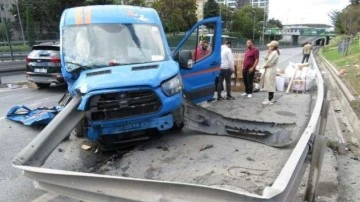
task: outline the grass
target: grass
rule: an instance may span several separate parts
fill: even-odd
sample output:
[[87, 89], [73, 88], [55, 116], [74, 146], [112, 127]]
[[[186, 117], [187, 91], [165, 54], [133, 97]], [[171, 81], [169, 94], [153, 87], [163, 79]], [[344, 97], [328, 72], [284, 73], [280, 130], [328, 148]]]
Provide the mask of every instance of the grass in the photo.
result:
[[[353, 42], [349, 48], [347, 56], [344, 56], [338, 52], [337, 46], [342, 36], [337, 36], [339, 37], [334, 38], [330, 44], [322, 49], [322, 53], [325, 58], [329, 61], [334, 64], [338, 71], [345, 71], [345, 75], [341, 75], [341, 78], [348, 87], [354, 96], [357, 97], [360, 95], [360, 45], [359, 40], [360, 36], [355, 40]], [[360, 118], [360, 101], [358, 98], [356, 102], [350, 103], [356, 113]]]
[[[13, 52], [25, 51], [29, 51], [32, 49], [27, 45], [13, 45], [12, 48]], [[0, 52], [10, 52], [10, 50], [9, 46], [0, 46]]]
[[339, 71], [343, 71], [347, 72], [342, 76], [342, 79], [346, 81], [352, 88], [354, 96], [358, 96], [360, 93], [360, 48], [359, 39], [356, 39], [349, 48], [349, 51], [347, 56], [343, 56], [342, 54], [338, 52], [336, 44], [331, 44], [323, 49], [322, 52], [324, 56], [328, 61], [332, 62]]

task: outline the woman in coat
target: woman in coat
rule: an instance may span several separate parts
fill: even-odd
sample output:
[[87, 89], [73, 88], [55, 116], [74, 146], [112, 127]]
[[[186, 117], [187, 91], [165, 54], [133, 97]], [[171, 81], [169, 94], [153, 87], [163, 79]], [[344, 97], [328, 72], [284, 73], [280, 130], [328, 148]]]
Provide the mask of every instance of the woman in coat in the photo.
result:
[[274, 93], [276, 90], [276, 66], [278, 62], [280, 53], [278, 49], [279, 43], [276, 41], [271, 41], [268, 45], [267, 43], [268, 49], [268, 54], [265, 58], [266, 61], [264, 65], [265, 71], [262, 77], [262, 79], [261, 86], [263, 90], [268, 91], [268, 99], [261, 103], [264, 105], [272, 105], [274, 102], [273, 97], [274, 99]]

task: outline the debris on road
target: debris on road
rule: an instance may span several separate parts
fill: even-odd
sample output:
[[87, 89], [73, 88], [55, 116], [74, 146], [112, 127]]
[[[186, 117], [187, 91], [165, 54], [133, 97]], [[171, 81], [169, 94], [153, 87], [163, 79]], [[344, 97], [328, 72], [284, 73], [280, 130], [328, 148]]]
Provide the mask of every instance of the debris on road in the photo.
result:
[[51, 108], [43, 107], [32, 109], [29, 108], [24, 105], [19, 105], [12, 107], [7, 113], [6, 118], [10, 120], [23, 123], [23, 124], [28, 126], [33, 125], [45, 125], [49, 123], [55, 116], [57, 114], [63, 109], [63, 107], [57, 106]]
[[353, 160], [359, 161], [359, 158], [357, 157], [349, 157]]
[[208, 144], [206, 145], [201, 147], [200, 151], [207, 150], [205, 149], [213, 148], [213, 145], [212, 144]]
[[83, 144], [81, 147], [83, 150], [88, 150], [92, 147], [91, 146]]
[[168, 151], [170, 150], [166, 147], [164, 147], [160, 146], [155, 148], [160, 149], [163, 151]]
[[22, 87], [16, 84], [7, 84], [7, 87], [11, 89], [16, 89]]
[[249, 161], [255, 161], [253, 158], [249, 157], [245, 158]]

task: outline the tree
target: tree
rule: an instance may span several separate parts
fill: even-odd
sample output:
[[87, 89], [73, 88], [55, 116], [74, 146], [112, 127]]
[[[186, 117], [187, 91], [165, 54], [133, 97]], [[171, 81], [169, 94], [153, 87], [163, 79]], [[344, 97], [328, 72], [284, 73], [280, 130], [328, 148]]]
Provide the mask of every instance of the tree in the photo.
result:
[[85, 5], [107, 5], [116, 3], [113, 1], [115, 0], [85, 0]]
[[218, 7], [220, 7], [221, 14], [221, 18], [223, 22], [224, 28], [226, 28], [226, 29], [230, 30], [232, 26], [233, 14], [234, 14], [233, 10], [228, 7], [229, 6], [223, 5], [222, 4]]
[[335, 28], [335, 32], [339, 34], [342, 34], [353, 35], [360, 31], [360, 4], [356, 4], [354, 0], [353, 4], [348, 5], [348, 6], [341, 11], [332, 11], [329, 15]]
[[[26, 0], [18, 0], [18, 5], [20, 13], [24, 14], [25, 20], [24, 27], [33, 27], [32, 30], [35, 33], [32, 33], [35, 38], [35, 36], [39, 39], [55, 39], [59, 36], [58, 34], [59, 30], [58, 26], [62, 12], [67, 8], [84, 5], [85, 0], [79, 0], [75, 1], [71, 0], [49, 0], [45, 1], [41, 0], [34, 0], [30, 1]], [[13, 9], [9, 11], [14, 15], [17, 14], [16, 6], [13, 4]], [[27, 26], [28, 21], [33, 24], [31, 26]], [[29, 21], [27, 20], [27, 16], [32, 19]]]
[[124, 0], [124, 4], [129, 5], [140, 6], [144, 6], [146, 5], [145, 0]]
[[241, 8], [235, 11], [234, 15], [233, 20], [232, 30], [235, 31], [240, 32], [242, 36], [248, 38], [252, 38], [254, 37], [255, 39], [260, 38], [261, 35], [263, 30], [262, 29], [263, 24], [259, 22], [263, 21], [264, 10], [260, 8], [254, 8], [250, 5], [246, 5]]
[[34, 31], [33, 20], [32, 13], [29, 12], [29, 9], [26, 9], [26, 32], [28, 43], [29, 46], [33, 46], [35, 43], [34, 35]]
[[360, 31], [360, 5], [350, 5], [342, 11], [341, 18], [341, 23], [342, 27], [347, 35], [354, 35], [358, 32]]
[[186, 31], [190, 28], [195, 24], [197, 20], [196, 15], [196, 0], [184, 0], [180, 1], [166, 0], [157, 0], [152, 5], [154, 9], [156, 9], [163, 23], [164, 28], [166, 32], [170, 32], [177, 33], [181, 31]]
[[217, 16], [219, 16], [220, 9], [218, 3], [215, 2], [215, 0], [208, 0], [204, 5], [204, 19], [207, 18]]
[[345, 32], [342, 26], [342, 21], [341, 23], [342, 17], [342, 12], [340, 11], [336, 11], [334, 10], [329, 13], [329, 17], [330, 17], [333, 24], [335, 28], [335, 33], [340, 34], [344, 34]]
[[6, 24], [2, 23], [0, 25], [0, 34], [2, 41], [6, 41], [6, 30], [5, 25]]
[[282, 29], [283, 27], [283, 26], [280, 20], [278, 20], [273, 18], [269, 20], [267, 24], [267, 27], [272, 28], [277, 28]]
[[350, 0], [350, 4], [354, 6], [359, 5], [360, 4], [360, 0]]

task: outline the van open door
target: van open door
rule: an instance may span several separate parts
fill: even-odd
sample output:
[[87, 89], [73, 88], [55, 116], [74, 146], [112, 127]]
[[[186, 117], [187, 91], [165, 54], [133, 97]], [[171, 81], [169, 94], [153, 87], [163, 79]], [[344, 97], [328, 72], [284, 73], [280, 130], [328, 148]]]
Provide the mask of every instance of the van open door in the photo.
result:
[[[184, 87], [184, 93], [187, 98], [192, 100], [192, 102], [197, 103], [212, 99], [215, 91], [215, 79], [219, 73], [221, 62], [221, 17], [211, 17], [213, 18], [208, 18], [199, 22], [194, 26], [189, 31], [176, 48], [174, 52], [174, 59], [179, 62], [180, 72], [182, 76]], [[205, 27], [209, 32], [213, 34], [211, 41], [205, 39], [207, 38], [202, 36], [202, 28]], [[199, 42], [199, 37], [202, 39]]]

